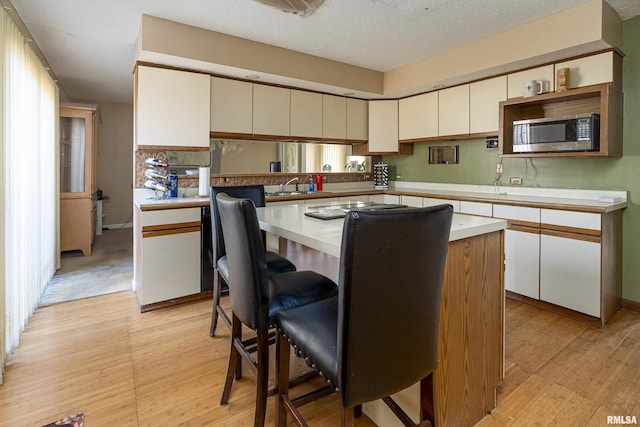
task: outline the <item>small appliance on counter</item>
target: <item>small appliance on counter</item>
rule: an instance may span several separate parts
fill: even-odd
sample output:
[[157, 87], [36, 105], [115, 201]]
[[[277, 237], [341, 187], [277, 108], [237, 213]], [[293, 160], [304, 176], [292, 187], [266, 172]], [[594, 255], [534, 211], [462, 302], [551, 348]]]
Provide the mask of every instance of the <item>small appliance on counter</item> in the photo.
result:
[[388, 169], [388, 165], [383, 163], [378, 163], [373, 165], [373, 169], [374, 189], [388, 189], [389, 174]]
[[281, 172], [282, 170], [280, 161], [271, 161], [269, 165], [269, 171], [270, 173], [274, 173]]

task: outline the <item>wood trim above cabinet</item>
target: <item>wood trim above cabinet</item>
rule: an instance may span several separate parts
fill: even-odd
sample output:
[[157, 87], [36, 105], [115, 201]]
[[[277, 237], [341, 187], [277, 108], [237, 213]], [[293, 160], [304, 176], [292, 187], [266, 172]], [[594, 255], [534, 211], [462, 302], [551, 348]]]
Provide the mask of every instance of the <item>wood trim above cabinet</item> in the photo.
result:
[[440, 139], [436, 136], [434, 137], [415, 138], [409, 139], [405, 139], [399, 140], [399, 144], [409, 144], [425, 142], [436, 142]]
[[137, 148], [138, 150], [157, 151], [168, 151], [166, 150], [175, 151], [209, 151], [209, 147], [191, 146], [166, 146], [144, 145], [138, 145]]
[[210, 132], [210, 138], [217, 139], [215, 138], [224, 139], [251, 139], [253, 138], [253, 134], [249, 133], [242, 133], [224, 132], [214, 131], [216, 132], [211, 131], [213, 132]]

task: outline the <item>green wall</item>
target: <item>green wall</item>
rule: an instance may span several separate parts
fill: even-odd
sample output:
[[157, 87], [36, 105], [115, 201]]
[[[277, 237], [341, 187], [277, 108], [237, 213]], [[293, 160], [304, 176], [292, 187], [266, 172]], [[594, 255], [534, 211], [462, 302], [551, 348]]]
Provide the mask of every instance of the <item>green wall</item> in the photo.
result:
[[[623, 298], [640, 302], [640, 251], [640, 16], [623, 22], [623, 49], [625, 56], [623, 62], [624, 117], [623, 140], [623, 156], [619, 158], [584, 158], [504, 159], [504, 173], [500, 184], [508, 186], [510, 176], [523, 177], [523, 186], [534, 187], [624, 190], [629, 192], [628, 208], [623, 211]], [[492, 185], [495, 174], [496, 164], [499, 160], [497, 149], [485, 149], [484, 139], [461, 141], [452, 141], [449, 145], [460, 145], [458, 165], [428, 165], [428, 144], [415, 144], [413, 156], [385, 156], [383, 160], [390, 165], [390, 175], [392, 179], [399, 173], [405, 181]]]

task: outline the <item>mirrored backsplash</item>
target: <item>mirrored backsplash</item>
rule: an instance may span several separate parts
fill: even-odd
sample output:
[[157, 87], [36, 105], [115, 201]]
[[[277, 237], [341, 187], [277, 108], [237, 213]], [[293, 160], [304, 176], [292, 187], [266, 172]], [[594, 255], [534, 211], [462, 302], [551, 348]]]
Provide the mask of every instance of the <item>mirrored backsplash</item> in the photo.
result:
[[[370, 179], [370, 174], [362, 174], [370, 171], [372, 161], [382, 161], [379, 156], [352, 156], [352, 150], [350, 145], [245, 140], [227, 140], [211, 139], [210, 151], [179, 151], [137, 150], [136, 155], [136, 189], [144, 186], [144, 160], [149, 157], [156, 157], [167, 161], [170, 165], [169, 170], [175, 170], [184, 178], [195, 178], [197, 188], [197, 169], [202, 166], [210, 167], [212, 184], [229, 183], [231, 179], [236, 180], [242, 177], [229, 177], [229, 175], [253, 175], [252, 182], [269, 185], [270, 181], [279, 181], [284, 174], [300, 175], [323, 172], [329, 182], [340, 182], [361, 181]], [[266, 175], [258, 181], [256, 175]], [[182, 181], [187, 187], [192, 184]], [[245, 181], [236, 183], [241, 185]]]

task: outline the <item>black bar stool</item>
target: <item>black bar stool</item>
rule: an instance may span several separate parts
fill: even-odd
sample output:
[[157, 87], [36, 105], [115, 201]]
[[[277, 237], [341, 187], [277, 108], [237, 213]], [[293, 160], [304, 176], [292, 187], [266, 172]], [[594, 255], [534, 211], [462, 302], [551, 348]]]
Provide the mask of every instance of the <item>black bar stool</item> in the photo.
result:
[[[227, 404], [234, 378], [239, 378], [241, 359], [245, 359], [257, 376], [255, 426], [263, 426], [265, 417], [268, 392], [269, 339], [269, 331], [273, 326], [273, 316], [282, 309], [298, 307], [337, 295], [337, 286], [333, 281], [312, 271], [298, 271], [269, 275], [263, 241], [256, 214], [255, 207], [251, 200], [233, 198], [221, 192], [217, 197], [220, 219], [226, 242], [229, 285], [229, 295], [232, 311], [232, 322], [231, 345], [228, 369], [221, 404]], [[255, 332], [257, 338], [242, 341], [242, 328], [243, 324]], [[257, 360], [253, 358], [251, 348], [257, 342]]]
[[[251, 200], [257, 208], [266, 206], [264, 185], [248, 185], [246, 186], [211, 186], [210, 191], [210, 202], [214, 274], [213, 295], [213, 307], [210, 331], [210, 336], [215, 336], [219, 314], [225, 324], [231, 328], [231, 320], [219, 304], [222, 293], [226, 293], [228, 289], [228, 270], [225, 243], [220, 221], [218, 208], [215, 199], [218, 193], [224, 192], [232, 197], [243, 198]], [[296, 266], [284, 257], [272, 251], [266, 251], [266, 257], [267, 267], [269, 274], [296, 271]], [[262, 232], [263, 242], [266, 246], [266, 234]]]
[[[421, 382], [421, 421], [418, 425], [429, 425], [433, 417], [433, 393], [431, 374], [439, 364], [437, 356], [440, 308], [443, 277], [453, 210], [451, 204], [428, 208], [375, 211], [351, 211], [346, 217], [343, 231], [340, 264], [339, 295], [301, 307], [280, 311], [275, 316], [277, 335], [276, 354], [278, 393], [276, 401], [276, 425], [285, 426], [288, 411], [299, 425], [306, 425], [297, 407], [333, 391], [337, 392], [342, 406], [342, 426], [350, 425], [352, 411], [346, 410], [381, 398], [407, 427], [416, 425], [389, 396], [416, 383]], [[288, 386], [290, 344], [296, 353], [325, 378], [329, 386], [310, 394], [294, 399], [289, 397]]]

